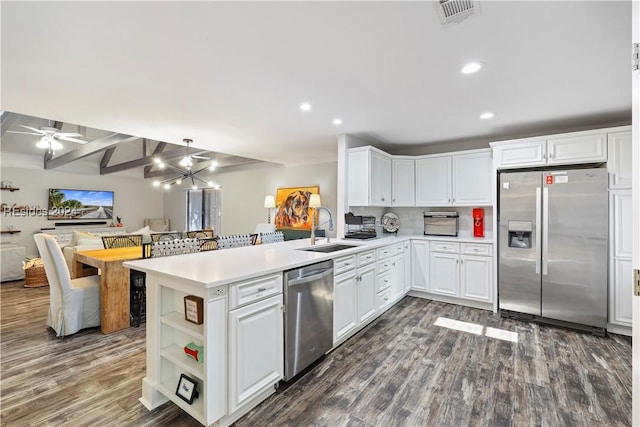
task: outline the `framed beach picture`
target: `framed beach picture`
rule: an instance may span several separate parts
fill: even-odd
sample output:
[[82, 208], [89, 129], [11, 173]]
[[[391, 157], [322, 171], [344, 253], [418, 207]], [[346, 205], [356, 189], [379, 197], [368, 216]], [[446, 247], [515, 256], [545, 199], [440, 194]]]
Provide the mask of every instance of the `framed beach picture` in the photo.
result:
[[309, 207], [310, 194], [319, 194], [319, 186], [278, 188], [276, 194], [276, 204], [275, 225], [277, 229], [287, 228], [309, 230], [311, 229], [311, 220], [314, 209]]

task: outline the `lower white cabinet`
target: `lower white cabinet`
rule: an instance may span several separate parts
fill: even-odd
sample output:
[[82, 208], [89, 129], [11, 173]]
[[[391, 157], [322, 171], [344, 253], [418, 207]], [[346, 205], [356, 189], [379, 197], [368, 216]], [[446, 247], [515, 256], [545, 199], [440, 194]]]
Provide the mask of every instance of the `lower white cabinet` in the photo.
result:
[[271, 387], [283, 378], [284, 368], [284, 359], [282, 294], [233, 310], [229, 311], [229, 413], [236, 411], [267, 388]]
[[412, 241], [412, 289], [444, 296], [489, 303], [493, 301], [492, 292], [492, 250], [490, 244], [478, 243], [443, 241], [417, 241]]
[[433, 293], [451, 296], [459, 296], [459, 258], [457, 254], [440, 253], [436, 252], [431, 252], [430, 259], [430, 272], [429, 279], [431, 288], [429, 290]]
[[366, 322], [370, 319], [375, 316], [377, 310], [376, 305], [376, 300], [375, 281], [376, 277], [375, 270], [375, 264], [372, 264], [365, 267], [358, 268], [356, 279], [356, 287], [357, 311], [358, 323]]
[[633, 290], [632, 267], [632, 197], [630, 188], [625, 190], [610, 190], [610, 241], [609, 270], [609, 323], [630, 328], [632, 324], [632, 300]]
[[335, 276], [334, 283], [334, 313], [333, 340], [334, 344], [344, 337], [348, 335], [351, 330], [357, 326], [358, 322], [357, 287], [356, 273], [353, 269], [352, 271]]
[[491, 272], [492, 264], [490, 257], [460, 255], [460, 296], [466, 299], [470, 299], [489, 302], [491, 301], [491, 280], [492, 276]]
[[429, 241], [415, 240], [411, 242], [411, 290], [428, 291], [429, 287]]

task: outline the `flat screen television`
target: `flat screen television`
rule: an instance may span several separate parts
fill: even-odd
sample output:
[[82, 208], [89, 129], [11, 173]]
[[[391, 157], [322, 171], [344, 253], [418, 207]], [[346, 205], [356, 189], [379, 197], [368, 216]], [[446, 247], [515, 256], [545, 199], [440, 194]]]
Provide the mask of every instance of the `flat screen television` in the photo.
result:
[[48, 220], [86, 220], [113, 219], [114, 192], [110, 191], [80, 190], [64, 189], [50, 189], [48, 203]]

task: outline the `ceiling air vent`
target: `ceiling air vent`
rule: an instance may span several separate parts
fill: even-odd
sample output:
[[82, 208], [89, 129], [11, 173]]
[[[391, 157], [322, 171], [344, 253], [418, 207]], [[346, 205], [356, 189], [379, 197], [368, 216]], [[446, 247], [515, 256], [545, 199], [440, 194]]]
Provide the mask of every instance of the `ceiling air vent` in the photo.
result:
[[471, 0], [439, 0], [435, 5], [442, 24], [445, 25], [454, 23], [458, 24], [470, 17], [479, 15], [480, 11], [480, 7], [479, 2]]

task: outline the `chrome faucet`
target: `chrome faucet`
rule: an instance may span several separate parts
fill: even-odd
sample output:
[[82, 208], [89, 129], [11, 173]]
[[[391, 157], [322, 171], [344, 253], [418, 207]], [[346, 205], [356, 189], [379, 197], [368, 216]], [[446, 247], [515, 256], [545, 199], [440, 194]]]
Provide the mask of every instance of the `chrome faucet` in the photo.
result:
[[[329, 231], [333, 231], [333, 216], [328, 208], [323, 207], [325, 206], [320, 206], [315, 209], [318, 211], [318, 219], [320, 216], [320, 211], [325, 209], [329, 215], [329, 221], [326, 221], [321, 224], [318, 224], [318, 228], [328, 222], [329, 224]], [[314, 245], [316, 244], [316, 236], [314, 222], [315, 212], [311, 220], [311, 244]], [[327, 243], [331, 243], [331, 238], [327, 233]]]

